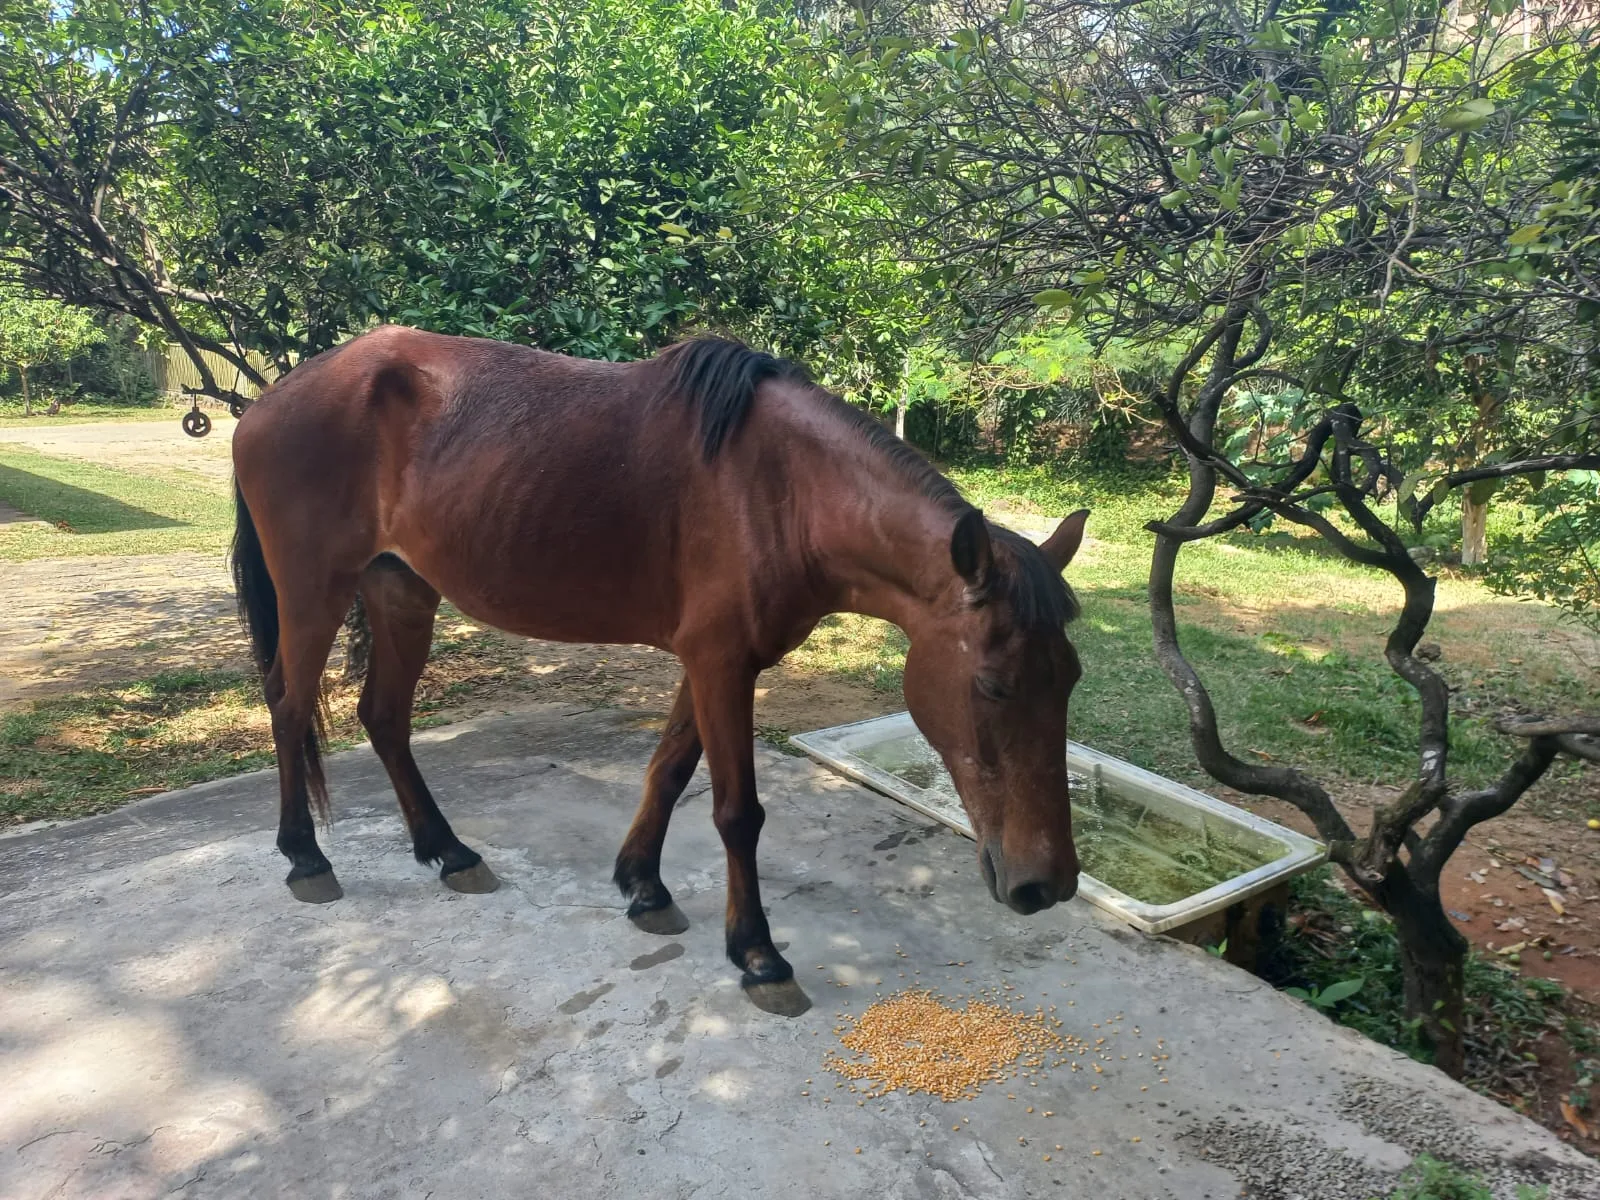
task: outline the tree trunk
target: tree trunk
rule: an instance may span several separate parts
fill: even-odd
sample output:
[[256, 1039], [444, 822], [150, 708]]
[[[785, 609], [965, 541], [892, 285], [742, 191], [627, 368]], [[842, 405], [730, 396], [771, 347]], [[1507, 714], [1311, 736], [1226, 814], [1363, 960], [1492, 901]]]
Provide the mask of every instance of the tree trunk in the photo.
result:
[[344, 668], [344, 681], [349, 682], [363, 682], [366, 677], [370, 660], [372, 635], [362, 599], [359, 593], [344, 621], [346, 633], [346, 658]]
[[1436, 1067], [1457, 1079], [1464, 1073], [1463, 1013], [1464, 1009], [1464, 965], [1469, 944], [1446, 916], [1436, 887], [1411, 878], [1405, 867], [1395, 863], [1382, 885], [1378, 899], [1395, 921], [1401, 963], [1406, 1017], [1418, 1021], [1421, 1039], [1433, 1052]]
[[1470, 493], [1471, 489], [1464, 489], [1462, 493], [1462, 542], [1461, 561], [1464, 566], [1483, 565], [1487, 560], [1486, 525], [1488, 502], [1476, 503]]
[[19, 366], [19, 372], [24, 402], [24, 417], [31, 417], [31, 401], [28, 377], [28, 370], [26, 366]]
[[896, 404], [895, 427], [895, 435], [903, 441], [905, 437], [905, 423], [908, 406], [908, 397], [902, 395]]

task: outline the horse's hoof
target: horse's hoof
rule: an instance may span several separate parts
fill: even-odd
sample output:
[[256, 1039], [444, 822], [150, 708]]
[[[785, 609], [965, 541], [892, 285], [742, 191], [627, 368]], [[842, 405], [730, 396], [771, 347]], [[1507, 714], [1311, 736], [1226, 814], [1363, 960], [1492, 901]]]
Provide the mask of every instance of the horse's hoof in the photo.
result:
[[669, 900], [666, 906], [649, 909], [638, 909], [637, 902], [628, 909], [628, 919], [641, 931], [658, 935], [675, 936], [688, 930], [691, 922], [675, 903]]
[[793, 1018], [801, 1016], [812, 1007], [812, 1002], [797, 982], [791, 978], [780, 982], [764, 982], [746, 974], [741, 982], [744, 992], [754, 1005], [763, 1011], [776, 1015]]
[[344, 893], [331, 869], [314, 875], [288, 879], [288, 885], [294, 897], [301, 902], [319, 904], [332, 902], [342, 898]]
[[487, 864], [480, 860], [471, 867], [441, 875], [442, 882], [456, 892], [467, 894], [484, 894], [496, 891], [501, 883]]

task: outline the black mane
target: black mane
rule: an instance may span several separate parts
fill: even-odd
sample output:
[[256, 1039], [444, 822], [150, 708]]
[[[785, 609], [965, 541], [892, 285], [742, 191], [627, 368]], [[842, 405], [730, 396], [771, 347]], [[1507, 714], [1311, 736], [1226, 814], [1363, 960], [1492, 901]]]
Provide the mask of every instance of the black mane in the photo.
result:
[[[957, 517], [972, 507], [955, 486], [910, 445], [888, 431], [880, 422], [816, 385], [805, 367], [726, 338], [705, 335], [677, 344], [662, 353], [668, 390], [698, 409], [701, 451], [709, 464], [744, 424], [761, 383], [774, 378], [806, 388], [926, 497]], [[1005, 595], [1017, 622], [1027, 628], [1061, 627], [1078, 615], [1078, 603], [1070, 588], [1034, 543], [1014, 532], [992, 524], [988, 526], [997, 551], [997, 589]]]
[[676, 345], [663, 352], [669, 388], [699, 409], [701, 447], [706, 462], [714, 460], [726, 442], [740, 429], [753, 403], [756, 391], [762, 382], [774, 379], [809, 385], [811, 381], [807, 371], [797, 364], [754, 349], [738, 341], [705, 335]]

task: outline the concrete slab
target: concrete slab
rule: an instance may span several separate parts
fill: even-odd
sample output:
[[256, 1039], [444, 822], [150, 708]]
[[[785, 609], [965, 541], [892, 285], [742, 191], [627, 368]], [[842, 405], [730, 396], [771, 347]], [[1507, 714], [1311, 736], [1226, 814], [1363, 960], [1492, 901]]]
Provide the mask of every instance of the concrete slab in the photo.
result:
[[[1383, 1195], [1414, 1152], [1429, 1151], [1485, 1170], [1506, 1197], [1519, 1181], [1549, 1184], [1552, 1200], [1600, 1196], [1594, 1164], [1535, 1126], [1430, 1070], [1362, 1039], [1203, 953], [1120, 929], [1079, 901], [1025, 920], [989, 901], [966, 841], [802, 760], [760, 748], [758, 766], [769, 813], [761, 861], [773, 927], [817, 1006], [798, 1020], [768, 1016], [747, 1003], [722, 952], [723, 864], [702, 779], [692, 785], [669, 839], [665, 876], [693, 926], [678, 938], [653, 938], [628, 924], [607, 876], [654, 739], [647, 723], [622, 712], [549, 709], [421, 734], [417, 756], [461, 834], [482, 851], [507, 885], [491, 896], [457, 896], [412, 862], [382, 769], [364, 749], [330, 760], [338, 824], [326, 842], [347, 896], [317, 908], [291, 901], [272, 842], [275, 783], [264, 774], [204, 785], [89, 820], [0, 839], [0, 1197], [584, 1197], [1182, 1197]], [[923, 982], [952, 997], [999, 985], [1056, 1010], [1070, 1034], [1107, 1040], [1103, 1075], [1061, 1069], [953, 1104], [897, 1094], [862, 1102], [823, 1068], [839, 1013], [859, 1013], [876, 995]]]

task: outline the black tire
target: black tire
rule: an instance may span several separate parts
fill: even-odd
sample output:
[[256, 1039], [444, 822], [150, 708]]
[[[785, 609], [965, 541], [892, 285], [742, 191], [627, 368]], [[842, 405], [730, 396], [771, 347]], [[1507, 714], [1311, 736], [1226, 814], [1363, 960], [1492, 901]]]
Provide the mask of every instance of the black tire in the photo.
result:
[[203, 438], [208, 434], [211, 428], [211, 422], [208, 416], [198, 409], [193, 409], [182, 417], [182, 427], [185, 433], [194, 438]]

